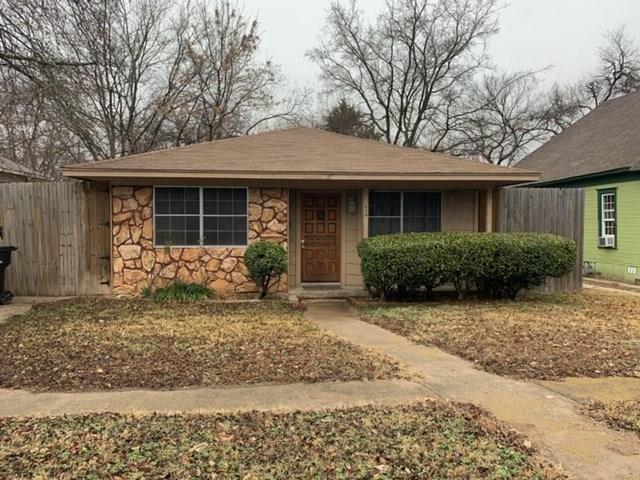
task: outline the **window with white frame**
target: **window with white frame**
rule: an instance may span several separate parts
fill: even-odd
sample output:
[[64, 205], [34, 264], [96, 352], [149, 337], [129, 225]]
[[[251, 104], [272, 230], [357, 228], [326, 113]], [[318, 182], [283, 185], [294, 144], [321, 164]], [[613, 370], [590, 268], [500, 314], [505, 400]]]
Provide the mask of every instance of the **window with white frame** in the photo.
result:
[[369, 236], [399, 233], [424, 232], [430, 232], [441, 231], [441, 192], [402, 192], [370, 191], [369, 196]]
[[234, 187], [158, 187], [154, 187], [154, 241], [156, 246], [245, 246], [248, 242], [247, 189]]
[[616, 194], [615, 190], [603, 190], [598, 192], [599, 194], [599, 214], [600, 224], [599, 226], [600, 236], [612, 238], [615, 240], [617, 227], [616, 224]]

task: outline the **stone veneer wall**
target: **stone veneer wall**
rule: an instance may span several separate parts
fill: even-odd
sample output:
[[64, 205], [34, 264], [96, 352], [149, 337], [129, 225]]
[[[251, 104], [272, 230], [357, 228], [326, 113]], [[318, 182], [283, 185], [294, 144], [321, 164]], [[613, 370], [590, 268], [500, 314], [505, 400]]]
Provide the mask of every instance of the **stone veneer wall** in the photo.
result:
[[[116, 294], [137, 294], [144, 286], [160, 287], [176, 279], [186, 282], [206, 283], [219, 293], [227, 294], [257, 292], [256, 286], [249, 278], [244, 262], [245, 247], [228, 248], [212, 247], [195, 247], [183, 248], [153, 247], [153, 187], [118, 186], [112, 188], [112, 232], [113, 236], [112, 251], [112, 291]], [[253, 188], [249, 189], [249, 241], [266, 240], [278, 243], [288, 249], [288, 189]], [[272, 290], [287, 292], [287, 277], [285, 273]]]

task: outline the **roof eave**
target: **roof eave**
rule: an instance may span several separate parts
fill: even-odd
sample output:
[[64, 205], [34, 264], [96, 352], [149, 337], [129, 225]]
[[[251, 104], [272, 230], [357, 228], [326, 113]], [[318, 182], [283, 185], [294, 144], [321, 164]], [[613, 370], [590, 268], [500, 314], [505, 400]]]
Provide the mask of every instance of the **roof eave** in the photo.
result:
[[28, 172], [20, 170], [16, 170], [7, 168], [1, 168], [0, 173], [4, 173], [12, 175], [35, 179], [44, 179], [45, 177], [41, 175], [34, 172]]
[[416, 181], [476, 181], [480, 180], [487, 181], [529, 182], [538, 180], [540, 175], [534, 172], [515, 172], [449, 173], [407, 174], [372, 173], [331, 173], [327, 172], [313, 173], [288, 172], [284, 173], [276, 172], [233, 172], [199, 171], [175, 171], [123, 170], [110, 170], [67, 168], [62, 171], [64, 177], [103, 180], [128, 178], [135, 179], [165, 178], [178, 179], [195, 179], [199, 180], [214, 179], [263, 180], [321, 180], [340, 181], [365, 180]]
[[585, 174], [552, 179], [536, 181], [522, 186], [541, 187], [551, 187], [568, 183], [573, 183], [581, 181], [594, 179], [624, 173], [636, 171], [632, 166], [628, 166]]

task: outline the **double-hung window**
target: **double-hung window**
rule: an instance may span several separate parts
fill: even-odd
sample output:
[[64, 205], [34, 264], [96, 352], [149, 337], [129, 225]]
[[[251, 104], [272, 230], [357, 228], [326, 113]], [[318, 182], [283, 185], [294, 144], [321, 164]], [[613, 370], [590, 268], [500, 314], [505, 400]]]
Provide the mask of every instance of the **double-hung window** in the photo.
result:
[[154, 187], [154, 240], [156, 246], [243, 246], [248, 244], [247, 188], [217, 187]]
[[617, 230], [616, 191], [615, 189], [598, 190], [599, 226], [599, 236], [610, 241], [606, 244], [615, 247]]
[[371, 191], [369, 195], [369, 236], [399, 233], [424, 232], [435, 232], [441, 230], [441, 192], [401, 192]]

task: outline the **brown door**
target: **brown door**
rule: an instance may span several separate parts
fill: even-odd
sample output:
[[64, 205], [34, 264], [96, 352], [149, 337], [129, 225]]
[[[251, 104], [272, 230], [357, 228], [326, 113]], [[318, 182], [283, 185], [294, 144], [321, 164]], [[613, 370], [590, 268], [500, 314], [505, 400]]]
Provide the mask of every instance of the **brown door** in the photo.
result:
[[340, 282], [340, 193], [322, 193], [302, 193], [302, 233], [301, 237], [302, 265], [302, 282]]

